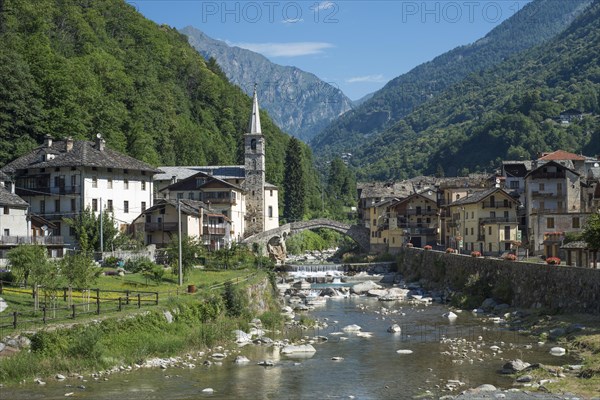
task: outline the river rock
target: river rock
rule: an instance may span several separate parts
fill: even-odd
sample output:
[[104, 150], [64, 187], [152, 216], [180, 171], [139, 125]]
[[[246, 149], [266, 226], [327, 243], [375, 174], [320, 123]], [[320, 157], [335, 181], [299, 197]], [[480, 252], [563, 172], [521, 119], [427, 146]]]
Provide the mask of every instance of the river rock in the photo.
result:
[[379, 297], [383, 296], [387, 294], [387, 290], [383, 289], [372, 289], [367, 292], [367, 295], [371, 297]]
[[444, 315], [442, 316], [450, 320], [454, 320], [457, 319], [458, 315], [451, 311], [447, 313], [442, 314]]
[[271, 360], [262, 360], [264, 361], [260, 361], [257, 365], [268, 367], [269, 366], [273, 366], [275, 365], [273, 361]]
[[496, 391], [497, 389], [496, 387], [490, 384], [483, 384], [476, 388], [477, 391], [482, 392], [486, 392]]
[[579, 332], [585, 329], [585, 328], [583, 325], [579, 324], [575, 323], [577, 324], [572, 324], [567, 327], [566, 329], [566, 333], [569, 334], [577, 332]]
[[525, 375], [518, 377], [516, 380], [516, 382], [521, 383], [528, 383], [532, 381], [533, 379], [534, 378], [530, 375]]
[[314, 353], [317, 351], [316, 350], [313, 346], [309, 344], [304, 344], [306, 345], [288, 345], [282, 348], [281, 353], [284, 354], [305, 353]]
[[481, 308], [487, 311], [491, 311], [497, 304], [495, 300], [492, 298], [488, 298], [484, 300], [480, 307]]
[[565, 349], [561, 347], [554, 347], [550, 349], [550, 354], [556, 356], [562, 356], [566, 354], [566, 349]]
[[210, 394], [214, 393], [214, 389], [212, 388], [206, 388], [202, 390], [202, 393]]
[[519, 372], [529, 367], [530, 365], [529, 363], [523, 362], [523, 361], [519, 359], [515, 359], [515, 360], [508, 361], [508, 362], [504, 364], [502, 369], [502, 373], [507, 374], [512, 374], [516, 372]]
[[405, 289], [397, 288], [390, 288], [392, 289], [388, 289], [384, 295], [379, 297], [380, 302], [381, 301], [388, 301], [403, 300], [406, 298], [407, 294], [409, 291]]
[[343, 361], [344, 359], [344, 358], [339, 356], [335, 356], [331, 358], [331, 360], [336, 361]]
[[246, 343], [251, 342], [252, 338], [251, 335], [243, 331], [239, 330], [234, 330], [233, 332], [235, 335], [236, 339], [236, 343], [240, 344], [241, 343]]
[[412, 354], [413, 352], [412, 350], [406, 349], [400, 349], [396, 351], [398, 355], [399, 354], [405, 355], [409, 354]]
[[355, 285], [351, 287], [351, 292], [355, 294], [362, 294], [366, 293], [371, 290], [377, 289], [381, 289], [382, 287], [374, 282], [369, 280], [368, 281], [362, 282]]
[[2, 352], [6, 346], [4, 343], [0, 342], [0, 352]]
[[341, 329], [344, 331], [347, 332], [356, 332], [361, 330], [362, 329], [359, 325], [353, 324], [349, 325], [348, 325]]
[[554, 328], [548, 332], [548, 338], [554, 341], [563, 336], [566, 334], [566, 330], [563, 328]]
[[65, 380], [66, 378], [65, 376], [61, 374], [58, 374], [54, 377], [58, 380]]
[[397, 333], [401, 332], [401, 327], [397, 324], [392, 324], [387, 330], [387, 332], [393, 333]]
[[494, 312], [501, 312], [511, 307], [508, 304], [504, 303], [501, 304], [499, 304], [494, 307]]
[[242, 355], [238, 355], [234, 361], [234, 363], [239, 364], [249, 363], [251, 361], [248, 358]]

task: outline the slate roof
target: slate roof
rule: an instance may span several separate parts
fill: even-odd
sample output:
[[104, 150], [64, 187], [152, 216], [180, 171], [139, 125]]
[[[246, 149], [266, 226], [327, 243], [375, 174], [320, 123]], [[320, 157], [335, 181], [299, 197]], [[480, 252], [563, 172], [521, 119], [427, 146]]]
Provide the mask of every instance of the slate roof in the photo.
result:
[[[199, 209], [203, 209], [208, 210], [208, 205], [201, 201], [185, 199], [181, 199], [181, 213], [188, 215], [199, 216]], [[150, 213], [154, 211], [163, 209], [167, 206], [171, 206], [177, 208], [178, 204], [178, 200], [170, 199], [160, 199], [151, 207], [145, 210], [141, 213], [146, 214]]]
[[14, 194], [9, 191], [4, 187], [0, 185], [0, 206], [10, 206], [20, 208], [28, 208], [28, 203], [22, 199], [18, 195]]
[[[207, 175], [221, 180], [240, 179], [245, 179], [245, 166], [164, 166], [159, 167], [161, 172], [154, 176], [154, 181], [162, 181], [171, 180], [175, 176], [177, 181], [181, 181], [186, 179], [201, 172]], [[265, 188], [273, 189], [277, 189], [277, 186], [267, 182], [265, 182]]]
[[[100, 150], [94, 142], [86, 141], [74, 141], [72, 150], [67, 151], [66, 145], [67, 141], [58, 141], [53, 143], [50, 147], [43, 145], [38, 147], [24, 156], [20, 157], [4, 166], [1, 170], [8, 174], [13, 174], [21, 169], [38, 168], [71, 167], [97, 167], [126, 169], [157, 173], [161, 171], [143, 162], [114, 150], [105, 146], [104, 150]], [[55, 155], [51, 160], [45, 156], [49, 154]]]
[[508, 160], [510, 161], [503, 161], [503, 168], [507, 176], [514, 177], [524, 177], [532, 168], [532, 161], [514, 161]]
[[[240, 191], [244, 191], [242, 187], [223, 180], [213, 176], [208, 175], [203, 172], [199, 172], [194, 175], [170, 185], [160, 191], [180, 191], [197, 190], [211, 183], [217, 182], [223, 184], [223, 185]], [[197, 186], [196, 178], [206, 178], [206, 182], [203, 185]]]
[[450, 204], [452, 206], [459, 205], [472, 204], [477, 203], [483, 200], [489, 196], [497, 192], [501, 192], [514, 201], [515, 201], [513, 197], [507, 192], [500, 188], [493, 187], [488, 189], [475, 191], [467, 197], [464, 197], [455, 201]]
[[579, 176], [580, 174], [576, 171], [573, 168], [572, 161], [568, 160], [562, 161], [556, 161], [552, 160], [541, 164], [537, 166], [536, 166], [530, 171], [526, 174], [526, 177], [532, 174], [538, 170], [544, 167], [546, 167], [550, 165], [554, 165], [560, 167], [568, 169], [571, 172]]

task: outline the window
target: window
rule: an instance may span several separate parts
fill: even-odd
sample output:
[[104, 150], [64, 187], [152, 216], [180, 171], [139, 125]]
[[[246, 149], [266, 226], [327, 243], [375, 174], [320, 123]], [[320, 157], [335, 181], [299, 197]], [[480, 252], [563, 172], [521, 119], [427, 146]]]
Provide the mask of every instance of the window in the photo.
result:
[[545, 189], [545, 184], [543, 183], [539, 183], [539, 187], [538, 185], [539, 191], [544, 191]]
[[183, 193], [181, 192], [182, 193], [177, 193], [177, 199], [183, 199]]
[[377, 224], [377, 219], [373, 219], [373, 226], [376, 226]]
[[144, 191], [146, 190], [146, 181], [142, 180], [141, 183], [141, 190]]
[[45, 212], [45, 200], [40, 200], [40, 213], [44, 214]]
[[111, 178], [107, 178], [107, 187], [108, 189], [112, 189], [113, 187], [113, 179]]
[[562, 192], [562, 182], [558, 182], [557, 185], [557, 191], [558, 193]]
[[72, 236], [76, 236], [76, 229], [72, 226], [70, 226], [69, 231], [69, 235]]
[[474, 212], [471, 212], [471, 219], [474, 219]]
[[96, 176], [93, 176], [92, 179], [92, 186], [93, 188], [97, 188], [98, 186], [98, 181]]
[[250, 143], [250, 146], [251, 150], [256, 150], [256, 143], [257, 143], [256, 139], [252, 139]]
[[147, 245], [152, 244], [152, 235], [148, 234], [146, 238]]
[[488, 251], [491, 252], [492, 252], [492, 243], [489, 243], [488, 246]]
[[124, 207], [123, 205], [124, 211], [124, 213], [129, 213], [129, 203], [128, 201], [124, 201]]
[[271, 218], [273, 217], [273, 208], [272, 206], [268, 206], [268, 217]]
[[98, 210], [98, 200], [96, 199], [92, 199], [92, 210], [93, 212], [97, 212]]
[[504, 207], [507, 208], [509, 207], [509, 201], [508, 199], [504, 199], [503, 204]]
[[144, 201], [142, 202], [141, 203], [141, 210], [142, 212], [145, 211], [147, 207], [146, 206], [146, 202]]
[[56, 199], [55, 202], [55, 212], [60, 212], [61, 210], [60, 203], [60, 199]]
[[71, 186], [73, 186], [73, 187], [77, 185], [77, 176], [75, 175], [71, 175]]
[[488, 228], [488, 235], [491, 235], [492, 233], [492, 228], [490, 225]]
[[513, 189], [518, 189], [520, 186], [520, 182], [518, 181], [510, 181], [510, 188]]
[[124, 182], [124, 188], [125, 190], [129, 189], [129, 183], [128, 179], [124, 179], [123, 184]]
[[508, 211], [504, 211], [504, 217], [507, 222], [509, 218], [509, 213]]
[[76, 210], [76, 199], [70, 199], [71, 209], [71, 211], [75, 212]]
[[460, 198], [460, 194], [456, 194], [456, 200], [459, 200]]
[[547, 221], [547, 228], [550, 229], [554, 228], [555, 224], [554, 223], [554, 218], [548, 218]]
[[572, 220], [572, 228], [580, 228], [580, 218], [578, 217], [573, 217]]
[[107, 199], [107, 209], [109, 212], [113, 212], [113, 200], [109, 199], [108, 201]]
[[474, 228], [472, 227], [469, 229], [471, 230], [470, 234], [473, 235], [474, 235]]
[[4, 206], [4, 210], [3, 211], [4, 215], [9, 215], [10, 213], [10, 211], [9, 206]]
[[563, 202], [559, 200], [558, 202], [557, 200], [557, 209], [560, 210], [563, 208]]
[[194, 200], [194, 192], [189, 192], [188, 194], [188, 198], [191, 200]]
[[270, 190], [270, 197], [273, 197], [273, 190]]
[[4, 229], [4, 236], [10, 236], [10, 229]]

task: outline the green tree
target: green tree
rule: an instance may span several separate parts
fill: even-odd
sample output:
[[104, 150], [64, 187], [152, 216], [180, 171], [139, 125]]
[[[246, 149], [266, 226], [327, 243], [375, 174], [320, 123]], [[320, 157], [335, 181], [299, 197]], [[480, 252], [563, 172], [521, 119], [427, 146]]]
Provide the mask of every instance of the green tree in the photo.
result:
[[588, 244], [589, 248], [596, 251], [600, 251], [600, 213], [594, 213], [588, 219], [582, 233], [582, 239]]
[[[197, 264], [197, 260], [204, 252], [204, 247], [193, 237], [184, 234], [181, 241], [181, 255], [183, 280], [186, 280], [193, 267]], [[167, 255], [175, 274], [179, 275], [179, 241], [178, 236], [173, 236], [173, 237], [167, 248]]]
[[64, 277], [70, 287], [74, 288], [87, 289], [96, 282], [102, 271], [86, 253], [69, 253], [59, 261], [61, 273]]
[[103, 211], [102, 222], [100, 219], [100, 215], [96, 216], [88, 206], [84, 211], [79, 214], [74, 218], [64, 218], [65, 222], [74, 229], [76, 239], [82, 252], [87, 253], [96, 251], [100, 251], [100, 230], [102, 225], [104, 249], [118, 248], [125, 242], [126, 238], [122, 236], [117, 228], [113, 215], [106, 210]]
[[44, 280], [50, 260], [48, 260], [47, 251], [45, 247], [38, 245], [21, 245], [10, 250], [7, 254], [11, 269], [17, 281], [22, 281], [26, 287], [28, 282], [32, 281], [36, 284], [40, 283]]
[[301, 144], [299, 140], [295, 138], [291, 138], [286, 149], [285, 164], [285, 178], [283, 183], [284, 191], [284, 209], [283, 216], [288, 222], [302, 220], [306, 207], [306, 181], [303, 166], [303, 154]]

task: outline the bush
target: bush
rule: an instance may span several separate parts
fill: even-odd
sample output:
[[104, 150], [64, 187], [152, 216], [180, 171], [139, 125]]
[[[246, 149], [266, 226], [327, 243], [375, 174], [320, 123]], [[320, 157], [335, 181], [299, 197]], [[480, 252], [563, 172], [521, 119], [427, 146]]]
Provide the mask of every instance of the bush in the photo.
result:
[[239, 287], [235, 285], [230, 282], [226, 282], [224, 286], [223, 298], [227, 311], [227, 315], [234, 317], [242, 316], [246, 308], [247, 302], [245, 297], [243, 293]]
[[481, 257], [481, 253], [478, 251], [473, 251], [472, 253], [471, 251], [471, 256], [474, 257]]
[[546, 263], [549, 265], [560, 265], [561, 261], [561, 259], [557, 257], [550, 257], [546, 259]]
[[432, 246], [430, 245], [426, 245], [425, 247], [424, 245], [424, 250], [432, 250]]

